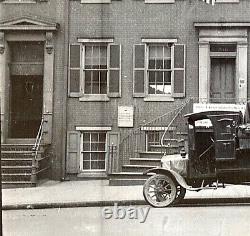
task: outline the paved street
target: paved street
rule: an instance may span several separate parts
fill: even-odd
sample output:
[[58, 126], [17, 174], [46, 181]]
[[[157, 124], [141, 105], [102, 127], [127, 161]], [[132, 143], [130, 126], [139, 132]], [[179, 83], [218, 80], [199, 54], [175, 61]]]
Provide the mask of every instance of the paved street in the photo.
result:
[[[249, 222], [250, 216], [250, 203], [246, 204], [228, 204], [216, 206], [214, 204], [201, 206], [196, 205], [173, 207], [161, 209], [150, 208], [146, 219], [145, 223], [141, 223], [140, 214], [138, 214], [138, 219], [131, 219], [127, 216], [122, 219], [115, 219], [114, 216], [109, 219], [105, 219], [102, 215], [103, 207], [83, 208], [44, 209], [42, 210], [12, 210], [3, 212], [3, 228], [4, 236], [24, 236], [29, 235], [33, 236], [66, 235], [97, 235], [107, 236], [114, 235], [138, 235], [156, 235], [187, 236], [234, 236], [239, 235], [250, 236], [250, 226]], [[149, 206], [132, 206], [139, 211], [141, 208], [145, 209]], [[129, 207], [121, 207], [125, 212]]]

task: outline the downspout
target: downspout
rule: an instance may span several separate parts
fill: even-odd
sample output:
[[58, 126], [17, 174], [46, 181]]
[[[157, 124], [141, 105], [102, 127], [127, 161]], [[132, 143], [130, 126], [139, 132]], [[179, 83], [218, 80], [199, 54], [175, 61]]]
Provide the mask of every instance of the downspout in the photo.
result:
[[66, 176], [66, 147], [67, 141], [66, 143], [67, 133], [67, 108], [68, 88], [68, 50], [69, 30], [69, 2], [68, 0], [64, 0], [64, 53], [63, 78], [64, 76], [63, 90], [64, 92], [62, 100], [62, 155], [61, 176], [61, 181], [65, 180]]

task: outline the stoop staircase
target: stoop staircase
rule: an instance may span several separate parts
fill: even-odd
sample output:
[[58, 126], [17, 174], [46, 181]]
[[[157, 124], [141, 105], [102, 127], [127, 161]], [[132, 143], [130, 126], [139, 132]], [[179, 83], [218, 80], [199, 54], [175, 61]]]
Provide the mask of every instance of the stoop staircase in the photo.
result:
[[43, 118], [39, 129], [39, 133], [36, 139], [35, 145], [33, 144], [1, 144], [1, 164], [2, 186], [3, 188], [20, 187], [31, 187], [36, 186], [39, 177], [44, 175], [49, 168], [49, 156], [47, 152], [47, 146], [41, 144], [43, 129]]
[[[167, 113], [160, 117], [132, 131], [128, 136], [124, 138], [119, 146], [119, 159], [122, 159], [122, 164], [120, 168], [120, 172], [109, 174], [109, 185], [142, 185], [148, 177], [142, 174], [145, 170], [156, 167], [161, 165], [161, 159], [163, 155], [175, 155], [180, 153], [183, 149], [187, 150], [187, 131], [186, 122], [183, 116], [192, 111], [192, 102], [190, 98], [186, 102], [176, 109]], [[151, 143], [146, 144], [147, 142], [149, 133], [155, 135], [157, 133], [158, 139]]]

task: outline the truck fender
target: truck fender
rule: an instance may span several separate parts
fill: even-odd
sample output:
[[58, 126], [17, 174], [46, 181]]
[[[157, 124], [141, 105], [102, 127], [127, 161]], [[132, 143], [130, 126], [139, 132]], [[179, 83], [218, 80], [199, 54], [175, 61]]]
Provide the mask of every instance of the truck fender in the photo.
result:
[[202, 189], [200, 188], [193, 188], [193, 187], [188, 185], [185, 180], [181, 175], [176, 172], [175, 171], [162, 168], [156, 167], [158, 168], [153, 168], [146, 171], [142, 174], [146, 175], [151, 173], [160, 174], [166, 175], [170, 177], [179, 185], [184, 188], [188, 190], [195, 191]]

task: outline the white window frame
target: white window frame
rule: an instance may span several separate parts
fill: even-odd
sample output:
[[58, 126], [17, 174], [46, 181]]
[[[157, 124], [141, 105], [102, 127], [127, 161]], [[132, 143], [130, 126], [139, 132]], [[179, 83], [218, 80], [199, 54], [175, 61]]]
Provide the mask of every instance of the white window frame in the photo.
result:
[[[144, 101], [174, 101], [174, 99], [172, 96], [173, 76], [173, 63], [174, 59], [173, 48], [174, 44], [177, 43], [177, 39], [142, 39], [142, 43], [146, 43], [145, 66], [145, 82], [146, 80], [145, 87], [145, 91], [146, 97], [145, 95]], [[149, 91], [149, 78], [148, 74], [149, 56], [149, 47], [154, 45], [158, 46], [156, 45], [162, 46], [167, 44], [171, 44], [171, 70], [171, 94], [149, 94], [148, 89]]]
[[[109, 131], [105, 129], [105, 127], [98, 129], [98, 127], [93, 127], [89, 130], [88, 131], [87, 127], [81, 127], [80, 142], [80, 172], [84, 173], [96, 172], [101, 173], [106, 172], [108, 167], [107, 152], [107, 131]], [[99, 152], [104, 153], [105, 158], [104, 161], [105, 165], [105, 169], [83, 169], [83, 157], [84, 153], [83, 146], [83, 134], [86, 133], [105, 133], [105, 150], [103, 151], [92, 151], [95, 152]], [[92, 153], [90, 149], [89, 153]], [[90, 159], [90, 163], [91, 165], [91, 161]], [[91, 145], [91, 142], [90, 143]]]
[[[115, 41], [112, 39], [93, 39], [83, 38], [79, 38], [77, 43], [81, 43], [81, 48], [80, 73], [80, 90], [82, 95], [80, 96], [79, 100], [82, 101], [108, 101], [110, 100], [108, 96], [109, 86], [109, 69], [110, 71], [109, 65], [110, 57], [109, 59], [110, 54], [109, 51], [110, 49], [109, 44], [111, 44]], [[86, 94], [84, 93], [85, 87], [84, 70], [85, 58], [85, 46], [88, 45], [106, 45], [107, 47], [107, 93], [105, 94]]]

